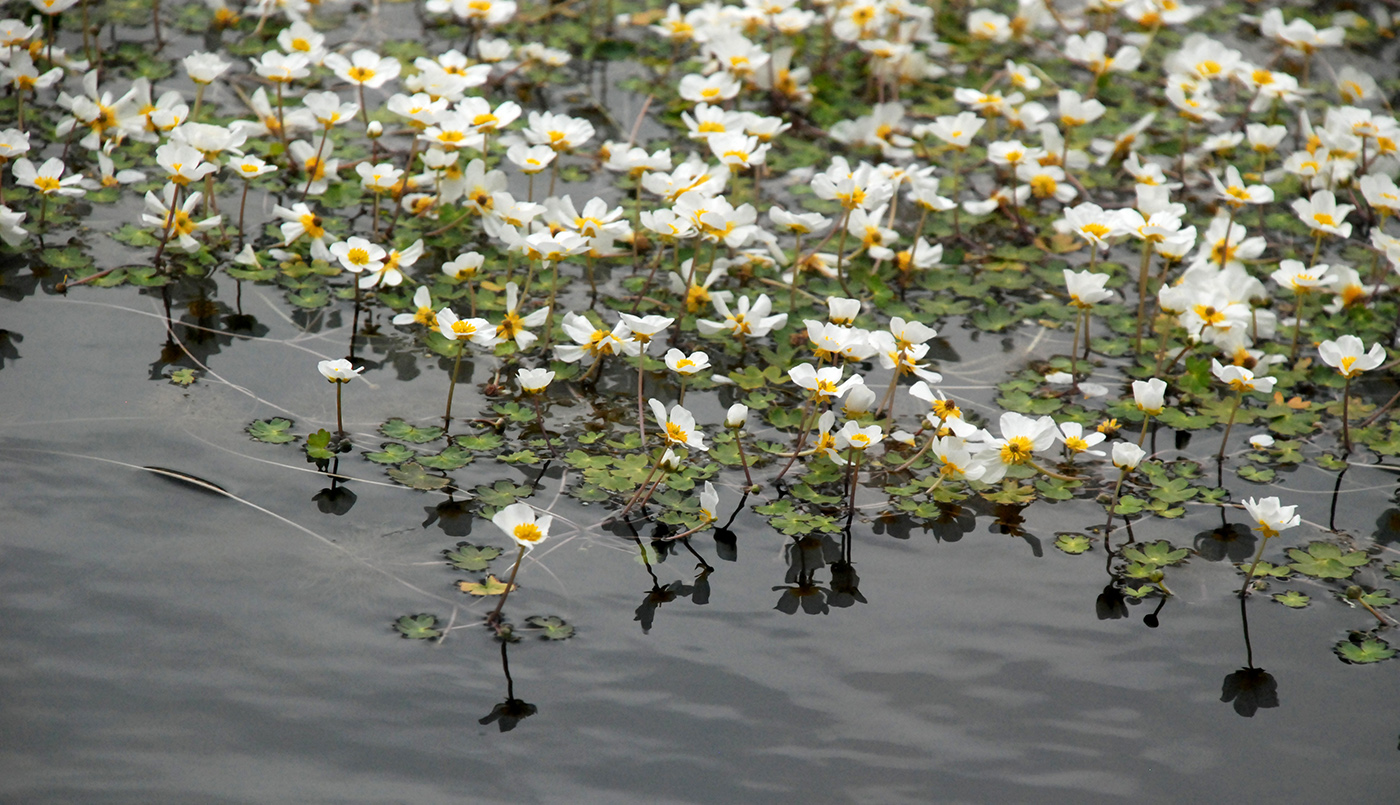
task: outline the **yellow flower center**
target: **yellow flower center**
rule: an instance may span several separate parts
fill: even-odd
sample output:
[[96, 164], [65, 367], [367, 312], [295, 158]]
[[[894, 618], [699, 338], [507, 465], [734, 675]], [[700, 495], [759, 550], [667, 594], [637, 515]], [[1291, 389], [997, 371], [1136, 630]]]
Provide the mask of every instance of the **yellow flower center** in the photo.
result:
[[376, 74], [375, 70], [371, 68], [359, 66], [353, 66], [347, 72], [347, 76], [352, 82], [359, 83], [364, 83], [373, 79]]
[[50, 194], [58, 191], [61, 186], [61, 182], [56, 178], [48, 176], [36, 176], [33, 181], [34, 185], [41, 193]]
[[1009, 465], [1024, 463], [1030, 460], [1033, 452], [1033, 445], [1029, 438], [1024, 436], [1017, 436], [1007, 440], [1000, 450], [1000, 455], [1002, 462]]
[[523, 523], [516, 526], [513, 531], [514, 538], [519, 541], [529, 543], [535, 543], [540, 541], [544, 536], [538, 526], [533, 523]]

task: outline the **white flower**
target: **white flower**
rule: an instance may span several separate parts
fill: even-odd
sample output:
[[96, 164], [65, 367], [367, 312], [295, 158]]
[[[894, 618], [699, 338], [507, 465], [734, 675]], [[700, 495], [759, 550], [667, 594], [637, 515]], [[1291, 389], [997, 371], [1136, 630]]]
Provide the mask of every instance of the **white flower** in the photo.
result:
[[32, 188], [44, 195], [81, 196], [85, 194], [85, 190], [79, 186], [83, 179], [82, 175], [75, 173], [63, 179], [65, 165], [59, 157], [50, 158], [37, 168], [28, 158], [22, 157], [13, 162], [12, 171], [15, 180], [18, 185]]
[[528, 394], [537, 394], [543, 392], [556, 375], [552, 370], [521, 368], [517, 373], [517, 380], [522, 390]]
[[1297, 505], [1281, 506], [1279, 497], [1268, 497], [1257, 500], [1252, 498], [1242, 501], [1242, 505], [1256, 522], [1255, 528], [1267, 539], [1276, 536], [1282, 531], [1301, 524], [1301, 517], [1294, 513]]
[[690, 376], [710, 368], [710, 363], [707, 353], [700, 351], [695, 352], [688, 356], [679, 349], [672, 348], [665, 354], [665, 364], [673, 371], [684, 376]]
[[522, 501], [512, 504], [502, 509], [493, 516], [492, 523], [524, 549], [530, 548], [547, 538], [549, 529], [553, 519], [551, 515], [537, 517], [535, 509], [529, 504]]
[[1091, 450], [1090, 448], [1102, 442], [1106, 437], [1103, 433], [1095, 431], [1085, 435], [1081, 424], [1073, 422], [1066, 422], [1059, 425], [1060, 434], [1065, 447], [1070, 454], [1085, 453], [1096, 456], [1103, 456], [1104, 452]]
[[1217, 378], [1237, 391], [1255, 391], [1267, 393], [1273, 389], [1276, 379], [1271, 377], [1255, 377], [1251, 371], [1242, 367], [1232, 365], [1224, 366], [1216, 359], [1212, 359], [1212, 372]]
[[437, 329], [444, 337], [454, 341], [461, 339], [466, 340], [483, 347], [489, 347], [499, 343], [495, 330], [485, 318], [460, 319], [450, 308], [445, 307], [436, 314], [435, 320]]
[[1160, 378], [1153, 378], [1145, 381], [1138, 380], [1131, 383], [1136, 406], [1147, 415], [1156, 416], [1161, 414], [1165, 405], [1165, 394], [1168, 384]]
[[387, 251], [382, 247], [356, 235], [344, 241], [335, 243], [330, 246], [330, 251], [349, 272], [358, 274], [365, 271], [376, 271], [383, 267]]
[[335, 383], [346, 383], [364, 371], [364, 367], [355, 368], [349, 360], [345, 359], [323, 360], [318, 363], [318, 371], [329, 381]]
[[1114, 443], [1112, 450], [1112, 460], [1115, 466], [1126, 471], [1135, 470], [1146, 454], [1145, 450], [1132, 442], [1121, 441]]
[[1087, 271], [1075, 272], [1064, 268], [1063, 274], [1071, 301], [1074, 305], [1082, 310], [1086, 310], [1096, 303], [1113, 298], [1113, 292], [1106, 289], [1106, 283], [1111, 279], [1111, 275], [1104, 273], [1094, 273]]
[[673, 406], [668, 416], [664, 405], [658, 399], [650, 398], [649, 405], [660, 427], [668, 445], [684, 445], [704, 451], [709, 450], [704, 441], [704, 436], [697, 428], [693, 414], [680, 405]]
[[1249, 439], [1249, 443], [1254, 447], [1258, 449], [1266, 449], [1273, 446], [1276, 442], [1271, 435], [1264, 433], [1252, 435]]
[[1292, 207], [1298, 217], [1314, 231], [1336, 235], [1343, 238], [1349, 238], [1353, 227], [1343, 221], [1354, 208], [1353, 205], [1338, 205], [1334, 194], [1328, 190], [1318, 190], [1308, 199], [1298, 199], [1293, 202]]
[[713, 297], [712, 302], [717, 313], [725, 319], [721, 322], [701, 319], [697, 321], [697, 328], [702, 335], [708, 336], [726, 332], [738, 337], [761, 337], [776, 329], [783, 327], [787, 323], [788, 313], [769, 315], [772, 305], [770, 298], [765, 294], [761, 294], [751, 305], [749, 297], [738, 297], [736, 310], [731, 311], [726, 300], [717, 296]]
[[1386, 355], [1385, 349], [1381, 343], [1374, 344], [1368, 352], [1363, 353], [1364, 345], [1361, 339], [1353, 335], [1347, 334], [1336, 339], [1323, 341], [1317, 348], [1324, 362], [1335, 368], [1342, 377], [1351, 378], [1378, 367], [1384, 362]]
[[748, 407], [742, 403], [736, 403], [731, 405], [726, 414], [725, 427], [736, 430], [743, 427], [746, 422], [749, 412]]

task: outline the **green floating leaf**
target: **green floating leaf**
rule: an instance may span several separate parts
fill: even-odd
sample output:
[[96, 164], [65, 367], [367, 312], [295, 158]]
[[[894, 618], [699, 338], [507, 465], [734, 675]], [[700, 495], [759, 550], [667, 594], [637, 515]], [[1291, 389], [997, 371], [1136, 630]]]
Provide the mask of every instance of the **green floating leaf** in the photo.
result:
[[183, 387], [187, 387], [195, 382], [197, 378], [197, 374], [194, 369], [187, 368], [184, 368], [173, 371], [169, 376], [170, 382]]
[[565, 455], [564, 459], [570, 466], [580, 470], [606, 468], [612, 461], [612, 457], [605, 455], [592, 455], [580, 450], [573, 450]]
[[451, 566], [465, 571], [476, 572], [485, 570], [491, 561], [499, 557], [503, 553], [502, 549], [492, 546], [478, 546], [465, 542], [460, 542], [455, 551], [450, 549], [442, 551]]
[[270, 443], [279, 444], [293, 441], [296, 437], [289, 431], [293, 424], [290, 420], [282, 418], [254, 421], [246, 427], [246, 430], [254, 440]]
[[[457, 585], [461, 591], [476, 596], [494, 596], [503, 594], [508, 590], [507, 585], [493, 575], [489, 575], [483, 582], [458, 581]], [[512, 591], [516, 589], [516, 585], [512, 585], [508, 588]]]
[[1355, 634], [1352, 639], [1340, 641], [1334, 649], [1342, 661], [1351, 664], [1367, 664], [1387, 660], [1395, 656], [1396, 652], [1384, 641], [1374, 637], [1366, 637], [1362, 639]]
[[543, 630], [542, 638], [549, 640], [564, 640], [574, 636], [575, 631], [574, 627], [556, 616], [532, 616], [527, 618], [525, 622], [531, 628]]
[[488, 451], [496, 449], [502, 446], [505, 440], [501, 435], [493, 432], [486, 432], [478, 434], [454, 437], [456, 444], [465, 450], [480, 451]]
[[320, 429], [314, 433], [307, 436], [305, 448], [308, 458], [317, 462], [328, 461], [334, 457], [335, 453], [329, 449], [331, 434], [325, 429]]
[[[1358, 588], [1348, 588], [1345, 597], [1349, 599], [1353, 598], [1373, 608], [1385, 608], [1397, 603], [1397, 599], [1390, 596], [1388, 590], [1384, 589], [1373, 590], [1369, 592], [1363, 592]], [[1355, 589], [1355, 595], [1352, 594]]]
[[365, 457], [371, 461], [379, 464], [394, 465], [401, 464], [414, 458], [417, 454], [412, 450], [403, 445], [396, 443], [386, 443], [381, 446], [381, 452], [366, 452]]
[[1056, 548], [1067, 554], [1074, 555], [1080, 555], [1090, 549], [1092, 541], [1088, 536], [1080, 534], [1060, 534], [1056, 539], [1054, 544]]
[[1295, 590], [1287, 590], [1287, 591], [1273, 595], [1272, 599], [1276, 602], [1290, 608], [1299, 609], [1303, 608], [1309, 605], [1311, 601], [1310, 597], [1307, 595]]
[[1237, 471], [1238, 476], [1245, 480], [1260, 483], [1268, 483], [1272, 481], [1276, 474], [1274, 470], [1269, 468], [1260, 468], [1249, 465], [1240, 467]]
[[1360, 550], [1344, 554], [1339, 547], [1331, 543], [1318, 541], [1309, 544], [1306, 551], [1294, 548], [1287, 551], [1288, 555], [1294, 560], [1289, 566], [1298, 572], [1308, 576], [1323, 579], [1345, 579], [1350, 577], [1356, 568], [1370, 562], [1370, 557]]
[[422, 491], [428, 491], [440, 489], [448, 485], [451, 479], [444, 476], [430, 474], [423, 466], [415, 461], [410, 461], [398, 467], [391, 468], [387, 473], [397, 482], [414, 489]]
[[532, 465], [539, 463], [540, 459], [536, 453], [527, 449], [503, 455], [497, 456], [497, 460], [506, 463]]
[[430, 456], [423, 456], [418, 459], [421, 464], [428, 468], [449, 471], [458, 469], [474, 461], [474, 455], [466, 449], [453, 444], [438, 454]]
[[507, 480], [498, 480], [492, 486], [478, 485], [473, 491], [473, 495], [483, 506], [501, 508], [532, 495], [534, 490], [528, 486], [518, 486]]
[[1189, 554], [1189, 549], [1176, 549], [1166, 540], [1159, 540], [1155, 542], [1124, 547], [1121, 552], [1124, 557], [1134, 562], [1159, 568], [1177, 564], [1184, 560]]
[[405, 639], [433, 639], [442, 636], [442, 631], [435, 628], [438, 620], [435, 616], [428, 614], [419, 614], [400, 617], [395, 624], [395, 627]]
[[405, 420], [398, 418], [393, 418], [381, 425], [380, 430], [387, 437], [415, 444], [423, 444], [437, 440], [444, 434], [441, 427], [431, 426], [421, 427], [409, 424]]

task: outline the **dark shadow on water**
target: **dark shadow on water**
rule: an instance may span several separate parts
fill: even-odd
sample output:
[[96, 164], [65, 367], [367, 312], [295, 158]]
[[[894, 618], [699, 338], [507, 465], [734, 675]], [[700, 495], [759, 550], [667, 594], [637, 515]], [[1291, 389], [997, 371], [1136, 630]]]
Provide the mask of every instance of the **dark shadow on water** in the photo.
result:
[[1253, 717], [1259, 709], [1278, 707], [1280, 703], [1277, 682], [1273, 675], [1263, 669], [1254, 666], [1248, 621], [1247, 598], [1239, 599], [1242, 628], [1246, 651], [1246, 666], [1227, 675], [1223, 680], [1221, 701], [1231, 703], [1236, 713], [1247, 718]]
[[501, 733], [513, 730], [524, 719], [534, 715], [538, 712], [537, 706], [515, 697], [513, 682], [509, 667], [508, 650], [509, 640], [500, 639], [502, 667], [507, 685], [507, 696], [505, 700], [495, 705], [489, 713], [477, 722], [483, 726], [496, 723]]

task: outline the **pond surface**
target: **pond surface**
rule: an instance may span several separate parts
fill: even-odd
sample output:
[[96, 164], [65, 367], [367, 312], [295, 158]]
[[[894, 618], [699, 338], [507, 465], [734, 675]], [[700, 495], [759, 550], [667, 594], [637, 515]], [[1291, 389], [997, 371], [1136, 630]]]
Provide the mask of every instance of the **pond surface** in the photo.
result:
[[[445, 496], [388, 485], [368, 462], [341, 463], [358, 501], [346, 516], [319, 513], [315, 497], [328, 483], [296, 454], [250, 441], [229, 424], [275, 413], [322, 423], [333, 417], [324, 383], [307, 381], [308, 352], [335, 354], [345, 330], [308, 336], [278, 317], [278, 305], [245, 290], [245, 309], [267, 325], [266, 337], [227, 348], [210, 363], [210, 378], [188, 389], [146, 378], [165, 338], [158, 299], [122, 289], [0, 301], [17, 352], [2, 371], [5, 536], [2, 556], [5, 797], [23, 801], [630, 802], [774, 801], [813, 796], [840, 801], [1262, 801], [1285, 797], [1321, 802], [1384, 795], [1394, 784], [1398, 726], [1391, 708], [1400, 686], [1389, 664], [1357, 668], [1337, 662], [1328, 647], [1362, 619], [1341, 605], [1291, 611], [1258, 598], [1249, 609], [1253, 661], [1276, 679], [1278, 704], [1244, 718], [1222, 700], [1222, 681], [1247, 663], [1234, 571], [1199, 557], [1175, 571], [1157, 629], [1143, 624], [1155, 601], [1129, 607], [1127, 618], [1100, 620], [1095, 600], [1107, 580], [1100, 551], [1074, 557], [1046, 547], [1058, 527], [1098, 521], [1103, 507], [1079, 500], [1027, 508], [1023, 536], [1011, 536], [988, 515], [968, 516], [940, 533], [856, 524], [851, 547], [863, 603], [835, 595], [818, 615], [775, 609], [789, 578], [790, 542], [745, 508], [733, 524], [737, 555], [724, 560], [707, 534], [693, 543], [714, 571], [697, 586], [695, 558], [680, 550], [652, 568], [675, 598], [657, 606], [645, 631], [636, 612], [655, 585], [632, 542], [588, 529], [546, 546], [526, 562], [511, 613], [557, 613], [579, 629], [574, 639], [553, 645], [531, 638], [508, 647], [515, 696], [539, 708], [509, 733], [477, 722], [507, 696], [499, 646], [482, 629], [454, 630], [441, 645], [398, 639], [390, 626], [399, 613], [426, 611], [471, 622], [488, 610], [449, 587], [458, 576], [433, 558], [460, 539], [499, 540], [485, 520], [432, 515]], [[367, 444], [373, 423], [439, 395], [379, 371], [356, 387], [346, 427]], [[1338, 526], [1367, 531], [1375, 509], [1347, 504], [1384, 495], [1392, 476], [1358, 466], [1347, 475]], [[1219, 525], [1219, 511], [1202, 506], [1180, 521], [1139, 525], [1139, 539], [1171, 538], [1176, 545]], [[1326, 520], [1331, 478], [1304, 467], [1287, 483], [1313, 523]], [[138, 469], [169, 468], [217, 483], [244, 503]], [[561, 496], [555, 513], [587, 526], [601, 515]], [[554, 468], [539, 483], [546, 501], [562, 481]], [[736, 493], [726, 487], [720, 506], [732, 510]], [[535, 474], [504, 472], [519, 484]]]

